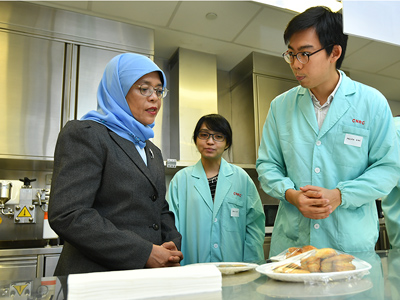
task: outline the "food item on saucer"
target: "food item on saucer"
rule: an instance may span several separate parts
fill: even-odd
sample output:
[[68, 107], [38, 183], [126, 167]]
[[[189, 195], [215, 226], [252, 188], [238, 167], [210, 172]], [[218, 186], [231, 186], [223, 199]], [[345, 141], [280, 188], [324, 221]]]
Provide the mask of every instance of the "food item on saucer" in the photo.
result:
[[304, 246], [301, 248], [303, 253], [308, 251], [317, 249], [317, 248], [311, 245], [306, 245], [308, 246]]
[[340, 272], [344, 271], [355, 270], [355, 267], [352, 263], [354, 256], [347, 254], [338, 254], [335, 249], [329, 248], [321, 248], [323, 249], [318, 249], [314, 255], [301, 259], [301, 264], [302, 268], [311, 272]]
[[291, 262], [274, 268], [273, 271], [277, 273], [291, 273], [295, 274], [308, 273], [316, 273], [320, 272], [324, 273], [331, 272], [342, 272], [356, 269], [352, 262], [354, 258], [354, 256], [347, 254], [338, 252], [332, 248], [324, 248], [318, 249], [310, 245], [302, 247], [293, 247], [289, 248], [286, 257], [294, 257], [299, 254], [307, 252], [314, 249], [315, 251], [304, 254], [301, 259], [293, 258]]
[[321, 270], [321, 262], [320, 264], [321, 259], [314, 256], [310, 256], [301, 260], [301, 264], [302, 268], [311, 272], [311, 273], [320, 272]]
[[310, 273], [310, 271], [306, 270], [305, 270], [300, 266], [296, 264], [292, 263], [290, 263], [285, 265], [279, 266], [273, 269], [274, 272], [277, 273], [282, 273], [297, 274], [301, 274]]
[[295, 247], [290, 247], [289, 249], [288, 247], [288, 252], [286, 254], [286, 258], [292, 257], [301, 253], [301, 248]]
[[305, 245], [307, 246], [299, 247], [292, 247], [288, 248], [288, 252], [286, 254], [286, 258], [292, 257], [311, 250], [317, 249], [317, 248], [311, 245]]
[[323, 248], [315, 250], [317, 251], [315, 255], [318, 258], [324, 259], [327, 258], [337, 255], [336, 250], [335, 250], [331, 248]]
[[350, 262], [354, 259], [354, 256], [347, 254], [339, 254], [326, 259], [322, 260], [321, 265], [321, 271], [324, 272], [338, 272], [343, 271], [354, 270], [355, 266]]

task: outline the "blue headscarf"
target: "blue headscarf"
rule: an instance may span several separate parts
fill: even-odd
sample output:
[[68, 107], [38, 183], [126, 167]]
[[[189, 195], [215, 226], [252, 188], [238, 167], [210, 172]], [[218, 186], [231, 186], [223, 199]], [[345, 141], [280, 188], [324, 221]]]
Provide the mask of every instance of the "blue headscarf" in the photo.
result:
[[107, 64], [97, 92], [97, 100], [98, 102], [97, 111], [93, 110], [84, 115], [80, 120], [92, 120], [101, 123], [120, 136], [132, 142], [141, 148], [145, 148], [145, 141], [154, 136], [153, 128], [155, 124], [143, 125], [134, 118], [125, 97], [134, 83], [143, 76], [154, 71], [159, 71], [164, 89], [166, 86], [166, 77], [162, 70], [151, 60], [147, 57], [142, 55], [130, 53], [125, 53], [115, 57]]

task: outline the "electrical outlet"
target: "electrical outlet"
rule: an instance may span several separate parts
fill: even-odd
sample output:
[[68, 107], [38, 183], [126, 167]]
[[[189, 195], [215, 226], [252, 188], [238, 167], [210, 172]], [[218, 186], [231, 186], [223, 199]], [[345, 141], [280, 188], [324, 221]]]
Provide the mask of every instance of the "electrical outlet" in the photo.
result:
[[48, 174], [46, 174], [45, 177], [45, 184], [47, 185], [51, 185], [52, 177], [52, 173]]

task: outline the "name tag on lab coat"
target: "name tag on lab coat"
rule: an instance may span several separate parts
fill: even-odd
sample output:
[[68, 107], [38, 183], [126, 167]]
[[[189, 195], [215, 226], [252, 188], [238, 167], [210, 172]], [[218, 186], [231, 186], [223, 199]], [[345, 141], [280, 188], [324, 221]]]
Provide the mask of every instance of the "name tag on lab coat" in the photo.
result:
[[231, 217], [239, 217], [239, 209], [235, 208], [232, 208], [231, 211]]
[[346, 134], [345, 136], [344, 143], [345, 144], [358, 147], [361, 147], [363, 139], [363, 137], [362, 136], [358, 136], [350, 134]]

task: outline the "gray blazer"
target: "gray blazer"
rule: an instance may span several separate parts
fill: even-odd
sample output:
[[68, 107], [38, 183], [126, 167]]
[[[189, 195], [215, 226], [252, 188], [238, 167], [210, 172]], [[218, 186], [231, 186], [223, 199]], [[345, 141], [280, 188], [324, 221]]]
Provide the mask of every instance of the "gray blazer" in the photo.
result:
[[181, 236], [174, 226], [174, 215], [168, 208], [168, 204], [165, 199], [165, 184], [164, 167], [161, 151], [151, 142], [147, 140], [145, 149], [148, 163], [146, 166], [133, 143], [119, 136], [103, 125], [94, 121], [71, 121], [60, 132], [55, 151], [54, 166], [49, 205], [49, 221], [52, 228], [64, 241], [64, 246], [54, 275], [63, 275], [77, 273], [144, 268], [154, 244], [160, 245], [165, 242], [173, 241], [180, 250]]

